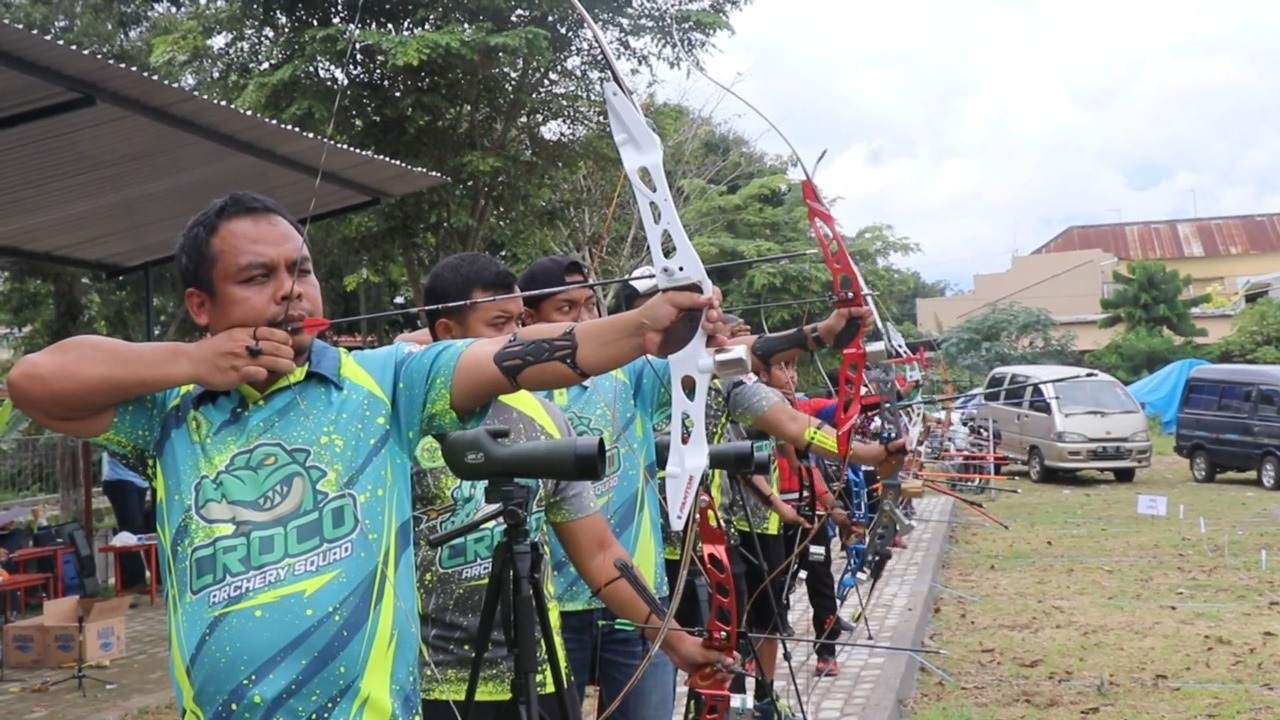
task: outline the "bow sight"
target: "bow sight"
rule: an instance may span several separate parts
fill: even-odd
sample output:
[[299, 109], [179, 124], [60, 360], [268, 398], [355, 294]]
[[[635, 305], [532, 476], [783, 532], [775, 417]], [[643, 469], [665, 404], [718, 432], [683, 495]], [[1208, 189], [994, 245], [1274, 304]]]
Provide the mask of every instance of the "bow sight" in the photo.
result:
[[[736, 441], [709, 446], [708, 463], [709, 469], [744, 474], [767, 475], [772, 469], [772, 458], [769, 452], [755, 452], [753, 443], [749, 441]], [[669, 435], [662, 435], [655, 439], [658, 466], [665, 465], [669, 452], [671, 439]]]

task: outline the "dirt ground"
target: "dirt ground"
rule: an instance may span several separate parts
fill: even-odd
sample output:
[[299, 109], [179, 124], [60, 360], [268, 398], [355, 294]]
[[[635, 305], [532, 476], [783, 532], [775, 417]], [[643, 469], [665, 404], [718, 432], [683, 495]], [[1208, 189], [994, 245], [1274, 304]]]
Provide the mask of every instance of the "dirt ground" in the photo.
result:
[[[1280, 654], [1280, 495], [1264, 491], [1252, 475], [1229, 475], [1210, 485], [1194, 485], [1184, 460], [1164, 454], [1132, 484], [1114, 483], [1109, 476], [1081, 476], [1037, 486], [1023, 477], [1006, 479], [999, 486], [1023, 489], [1023, 494], [982, 498], [1011, 528], [956, 526], [942, 584], [958, 592], [943, 591], [935, 609], [932, 641], [950, 654], [937, 663], [955, 682], [922, 671], [913, 713], [916, 720], [951, 720], [1091, 718], [1280, 718], [1280, 688], [1273, 684]], [[1138, 515], [1138, 494], [1167, 497], [1166, 517]], [[1263, 571], [1262, 550], [1272, 554]]]

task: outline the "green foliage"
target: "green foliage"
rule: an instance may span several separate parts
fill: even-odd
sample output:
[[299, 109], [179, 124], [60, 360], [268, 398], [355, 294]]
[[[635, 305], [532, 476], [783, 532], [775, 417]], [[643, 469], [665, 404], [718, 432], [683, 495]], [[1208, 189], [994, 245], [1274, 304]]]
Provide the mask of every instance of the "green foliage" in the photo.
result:
[[1104, 329], [1123, 324], [1130, 330], [1140, 328], [1163, 329], [1185, 338], [1207, 336], [1207, 331], [1194, 325], [1190, 310], [1211, 300], [1213, 294], [1204, 294], [1185, 299], [1181, 296], [1192, 286], [1192, 278], [1158, 262], [1145, 260], [1129, 263], [1128, 274], [1113, 270], [1113, 279], [1119, 286], [1111, 297], [1100, 300], [1101, 307], [1107, 314], [1098, 324]]
[[1234, 318], [1232, 333], [1218, 344], [1216, 349], [1219, 361], [1270, 364], [1280, 364], [1280, 303], [1271, 298], [1263, 298], [1249, 305]]
[[[329, 0], [266, 0], [196, 3], [132, 0], [0, 0], [1, 15], [212, 97], [295, 127], [438, 172], [452, 181], [445, 186], [310, 227], [309, 236], [329, 318], [387, 309], [395, 298], [419, 305], [422, 282], [435, 260], [458, 251], [481, 250], [499, 256], [517, 271], [537, 257], [557, 251], [586, 257], [598, 278], [621, 275], [649, 261], [643, 230], [605, 118], [599, 83], [607, 76], [602, 58], [569, 4], [518, 0], [443, 0], [431, 3], [364, 3], [357, 22], [354, 3]], [[646, 110], [664, 141], [667, 173], [684, 223], [706, 263], [814, 249], [799, 185], [788, 177], [791, 161], [760, 151], [752, 139], [694, 109], [677, 104], [646, 102]], [[94, 332], [132, 339], [143, 338], [140, 275], [105, 281], [80, 271], [9, 262], [0, 292], [0, 323], [24, 329], [18, 350], [38, 347], [75, 333]], [[677, 53], [676, 40], [697, 56], [747, 0], [695, 0], [674, 11], [666, 5], [603, 0], [589, 5], [616, 52], [643, 75], [630, 80], [640, 89], [656, 68], [689, 62]], [[846, 242], [886, 318], [911, 338], [916, 298], [944, 295], [950, 288], [894, 263], [920, 249], [889, 226], [872, 225], [846, 235]], [[821, 296], [830, 290], [830, 275], [819, 256], [810, 259], [729, 269], [712, 274], [731, 305]], [[154, 335], [171, 340], [193, 337], [171, 267], [157, 270]], [[757, 327], [786, 328], [828, 313], [829, 303], [771, 309], [746, 318]], [[409, 314], [358, 330], [388, 339], [415, 322]]]
[[1087, 355], [1085, 362], [1114, 376], [1122, 382], [1127, 383], [1140, 379], [1174, 361], [1195, 356], [1197, 349], [1193, 342], [1178, 342], [1164, 331], [1147, 327], [1137, 327], [1117, 335], [1104, 347]]
[[1075, 335], [1060, 331], [1048, 310], [1013, 303], [1000, 303], [944, 332], [939, 339], [939, 348], [945, 363], [958, 380], [966, 386], [979, 382], [994, 366], [1015, 364], [1049, 364], [1070, 362], [1074, 355]]

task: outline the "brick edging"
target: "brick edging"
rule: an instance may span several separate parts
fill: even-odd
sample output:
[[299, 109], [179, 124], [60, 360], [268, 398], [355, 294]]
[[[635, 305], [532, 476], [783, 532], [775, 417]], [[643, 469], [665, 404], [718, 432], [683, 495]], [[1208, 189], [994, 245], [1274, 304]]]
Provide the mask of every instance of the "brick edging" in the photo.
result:
[[[919, 564], [920, 571], [915, 584], [909, 591], [908, 607], [890, 635], [880, 636], [878, 641], [899, 646], [920, 647], [927, 636], [935, 599], [939, 592], [933, 583], [940, 582], [945, 550], [950, 538], [950, 530], [939, 528], [927, 538]], [[893, 653], [886, 660], [884, 670], [877, 680], [870, 703], [858, 720], [900, 720], [911, 717], [904, 705], [914, 696], [918, 673], [922, 666], [913, 656], [905, 653]], [[950, 520], [954, 510], [954, 500], [946, 497], [940, 511], [931, 514], [930, 520]]]

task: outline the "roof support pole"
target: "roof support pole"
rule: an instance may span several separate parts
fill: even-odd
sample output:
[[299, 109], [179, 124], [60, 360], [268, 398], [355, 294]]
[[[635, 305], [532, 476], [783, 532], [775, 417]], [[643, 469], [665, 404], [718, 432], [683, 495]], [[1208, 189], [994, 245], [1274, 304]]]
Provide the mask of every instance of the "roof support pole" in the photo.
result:
[[149, 342], [153, 339], [155, 326], [154, 317], [154, 291], [152, 267], [152, 263], [148, 262], [143, 265], [144, 330], [143, 337], [144, 341]]

